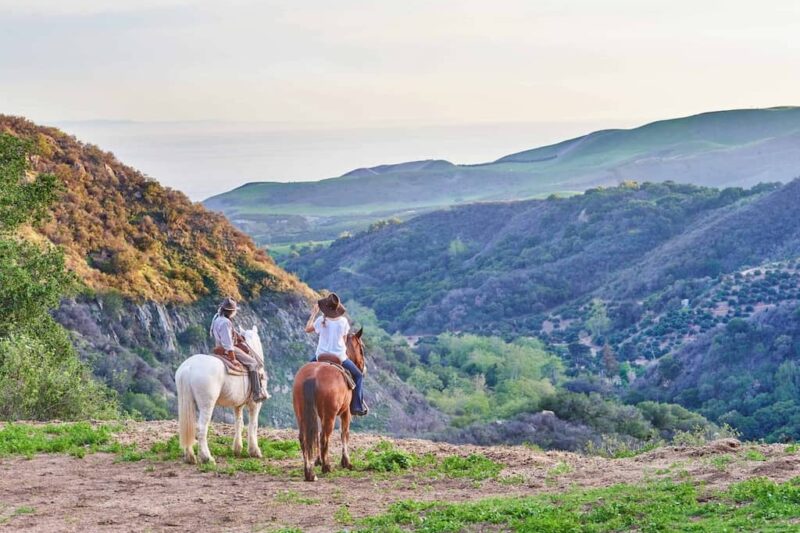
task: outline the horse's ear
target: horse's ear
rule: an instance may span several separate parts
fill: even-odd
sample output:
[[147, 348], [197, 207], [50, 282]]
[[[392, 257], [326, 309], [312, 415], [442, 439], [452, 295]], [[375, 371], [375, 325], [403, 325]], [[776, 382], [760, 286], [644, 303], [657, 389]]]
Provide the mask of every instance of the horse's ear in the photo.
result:
[[363, 327], [359, 329], [357, 333], [354, 335], [356, 339], [361, 339], [363, 332]]

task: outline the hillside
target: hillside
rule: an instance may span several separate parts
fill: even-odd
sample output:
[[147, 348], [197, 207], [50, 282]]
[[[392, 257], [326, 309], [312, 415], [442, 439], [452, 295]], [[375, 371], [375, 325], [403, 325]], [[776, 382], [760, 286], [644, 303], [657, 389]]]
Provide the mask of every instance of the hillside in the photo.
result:
[[[310, 484], [302, 481], [296, 435], [293, 431], [261, 430], [259, 434], [265, 459], [234, 458], [229, 452], [231, 426], [212, 424], [212, 444], [219, 461], [216, 467], [186, 465], [175, 455], [175, 422], [129, 423], [119, 429], [17, 426], [0, 428], [2, 526], [17, 531], [69, 531], [194, 530], [239, 532], [262, 531], [503, 531], [676, 531], [690, 524], [692, 531], [789, 531], [796, 530], [800, 460], [797, 445], [743, 444], [733, 439], [660, 448], [639, 455], [615, 459], [562, 452], [546, 452], [523, 446], [482, 447], [449, 445], [421, 440], [397, 440], [360, 433], [352, 436], [350, 449], [356, 469], [344, 472], [336, 463], [333, 472]], [[44, 431], [59, 432], [63, 446], [50, 446], [55, 436]], [[334, 438], [331, 453], [337, 458], [341, 447]], [[36, 445], [24, 435], [43, 436]]]
[[[671, 183], [628, 183], [616, 188], [596, 189], [568, 198], [464, 206], [420, 216], [405, 223], [387, 225], [333, 242], [330, 247], [296, 257], [286, 264], [316, 287], [331, 287], [373, 309], [384, 328], [405, 333], [417, 344], [413, 351], [426, 367], [406, 371], [411, 382], [459, 423], [486, 411], [497, 414], [516, 403], [530, 401], [568, 421], [614, 427], [598, 421], [619, 418], [609, 403], [609, 414], [570, 418], [573, 413], [590, 411], [582, 399], [561, 391], [550, 397], [533, 382], [542, 375], [531, 372], [523, 389], [510, 387], [504, 372], [521, 375], [511, 361], [519, 347], [507, 346], [498, 352], [465, 333], [520, 339], [535, 336], [543, 341], [545, 351], [561, 355], [568, 380], [549, 380], [570, 392], [593, 395], [595, 406], [604, 398], [623, 397], [636, 406], [653, 425], [662, 417], [638, 403], [644, 400], [678, 403], [719, 423], [728, 423], [748, 437], [776, 441], [800, 437], [795, 398], [800, 396], [794, 319], [800, 287], [796, 262], [800, 254], [800, 222], [795, 213], [800, 201], [800, 179], [784, 185], [763, 185], [748, 189], [715, 189]], [[466, 440], [485, 438], [479, 435], [507, 435], [503, 429], [476, 428]], [[454, 339], [446, 332], [462, 332], [457, 343], [474, 348], [451, 350]], [[461, 412], [447, 404], [452, 397], [472, 407]], [[514, 427], [523, 428], [525, 416], [516, 411]], [[505, 393], [509, 401], [494, 408]], [[775, 409], [786, 416], [772, 416]]]
[[[332, 287], [374, 309], [387, 330], [413, 334], [432, 334], [447, 330], [494, 334], [523, 334], [538, 330], [548, 314], [561, 307], [574, 308], [595, 293], [606, 298], [641, 299], [677, 281], [716, 275], [741, 266], [800, 252], [800, 225], [793, 208], [800, 195], [800, 180], [776, 189], [772, 185], [722, 190], [672, 183], [640, 185], [633, 183], [610, 189], [593, 189], [571, 198], [469, 205], [436, 212], [335, 241], [330, 247], [289, 260], [286, 265], [315, 287]], [[761, 212], [766, 224], [752, 224], [755, 214]]]
[[256, 298], [261, 291], [290, 292], [310, 298], [312, 291], [281, 269], [243, 233], [232, 226], [225, 218], [189, 201], [182, 193], [161, 186], [156, 181], [117, 161], [113, 155], [94, 146], [84, 144], [54, 128], [40, 127], [22, 118], [0, 115], [0, 131], [33, 140], [39, 154], [32, 156], [31, 170], [36, 173], [53, 173], [63, 185], [63, 192], [52, 210], [52, 217], [37, 229], [41, 235], [66, 251], [68, 265], [90, 289], [114, 290], [127, 297], [164, 303], [192, 303], [209, 294], [228, 294], [237, 298]]
[[251, 183], [204, 201], [207, 207], [225, 214], [262, 244], [285, 243], [335, 239], [341, 232], [363, 230], [376, 220], [397, 217], [405, 219], [437, 208], [478, 201], [517, 200], [583, 190], [600, 185], [614, 185], [627, 180], [646, 180], [656, 182], [674, 180], [712, 187], [751, 186], [760, 182], [787, 181], [799, 176], [800, 162], [800, 108], [780, 108], [724, 111], [656, 122], [628, 130], [604, 130], [559, 143], [503, 157], [495, 161], [477, 165], [458, 165], [445, 161], [422, 161], [354, 170], [340, 177], [314, 182], [292, 183]]
[[[263, 342], [273, 398], [262, 410], [264, 419], [280, 427], [295, 423], [289, 394], [294, 373], [313, 349], [312, 340], [303, 330], [314, 291], [284, 270], [222, 216], [215, 214], [116, 160], [112, 154], [82, 143], [56, 129], [38, 126], [22, 118], [0, 116], [0, 132], [32, 141], [36, 154], [30, 158], [30, 174], [51, 173], [61, 183], [61, 192], [44, 222], [23, 232], [29, 240], [57, 245], [64, 251], [67, 267], [76, 274], [82, 288], [77, 296], [63, 300], [54, 317], [69, 330], [73, 344], [98, 377], [119, 393], [124, 409], [147, 418], [172, 417], [175, 399], [174, 370], [188, 355], [211, 350], [207, 327], [221, 296], [229, 294], [244, 302], [238, 321], [242, 326], [258, 325]], [[441, 426], [444, 417], [390, 372], [380, 360], [375, 360], [369, 382], [381, 407], [359, 426], [395, 432], [430, 430]]]

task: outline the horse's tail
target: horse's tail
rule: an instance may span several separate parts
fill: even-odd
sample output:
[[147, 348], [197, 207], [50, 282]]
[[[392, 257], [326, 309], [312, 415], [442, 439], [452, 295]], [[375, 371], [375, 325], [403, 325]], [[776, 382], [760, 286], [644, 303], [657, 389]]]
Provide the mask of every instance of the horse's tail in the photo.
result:
[[184, 372], [178, 374], [176, 380], [178, 399], [179, 437], [180, 445], [183, 450], [191, 449], [195, 443], [196, 421], [197, 419], [195, 401], [193, 397], [189, 376]]
[[309, 460], [313, 463], [316, 459], [318, 451], [320, 424], [316, 403], [316, 379], [307, 379], [303, 384], [303, 412], [302, 416], [303, 426], [300, 430], [303, 434], [304, 440], [304, 452]]

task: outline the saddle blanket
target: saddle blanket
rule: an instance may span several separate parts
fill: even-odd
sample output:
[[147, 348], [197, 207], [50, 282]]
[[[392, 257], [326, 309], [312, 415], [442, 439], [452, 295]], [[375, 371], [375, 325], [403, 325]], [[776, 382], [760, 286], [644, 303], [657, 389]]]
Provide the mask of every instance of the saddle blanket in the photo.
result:
[[348, 372], [345, 368], [338, 364], [327, 361], [316, 361], [319, 363], [328, 365], [334, 367], [341, 372], [344, 377], [349, 389], [351, 390], [355, 389], [355, 383], [353, 378], [349, 371]]
[[210, 355], [217, 358], [223, 362], [225, 366], [226, 370], [229, 375], [239, 376], [243, 376], [247, 375], [247, 369], [242, 366], [236, 367], [227, 357], [219, 355], [215, 353], [211, 353]]

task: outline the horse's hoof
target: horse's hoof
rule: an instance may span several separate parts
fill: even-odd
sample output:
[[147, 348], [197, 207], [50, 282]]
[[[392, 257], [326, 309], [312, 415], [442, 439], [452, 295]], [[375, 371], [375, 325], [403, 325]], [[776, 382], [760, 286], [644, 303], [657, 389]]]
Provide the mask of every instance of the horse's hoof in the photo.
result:
[[322, 467], [322, 473], [326, 473], [325, 474], [332, 472], [332, 468], [330, 464], [323, 464]]
[[193, 465], [197, 463], [197, 459], [195, 455], [185, 455], [184, 459], [187, 464], [189, 464]]
[[306, 482], [316, 482], [318, 478], [317, 477], [316, 475], [312, 475], [311, 477], [306, 476], [305, 479]]
[[234, 446], [233, 451], [234, 456], [238, 457], [242, 457], [241, 456], [243, 452], [243, 448], [241, 447], [235, 447]]
[[254, 450], [249, 450], [248, 453], [251, 458], [263, 458], [263, 455], [260, 449], [256, 449]]
[[346, 469], [351, 470], [354, 468], [352, 464], [349, 460], [345, 460], [344, 457], [341, 462], [341, 466]]
[[206, 464], [210, 464], [208, 465], [215, 466], [216, 464], [216, 462], [214, 458], [212, 457], [206, 457], [208, 458], [201, 457], [201, 463]]

